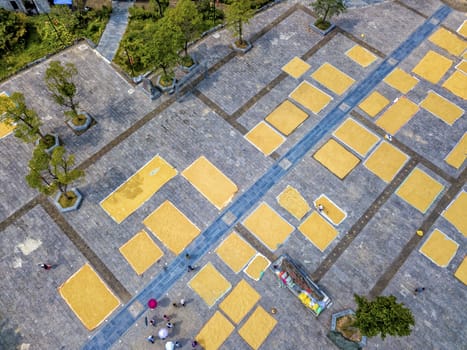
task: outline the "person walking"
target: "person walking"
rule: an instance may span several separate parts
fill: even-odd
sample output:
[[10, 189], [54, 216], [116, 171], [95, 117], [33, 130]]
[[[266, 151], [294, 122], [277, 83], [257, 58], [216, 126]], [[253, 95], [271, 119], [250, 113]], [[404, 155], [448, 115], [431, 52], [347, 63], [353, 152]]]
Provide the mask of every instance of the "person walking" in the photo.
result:
[[188, 272], [193, 271], [196, 269], [191, 265], [188, 265]]
[[195, 349], [197, 347], [198, 343], [196, 340], [193, 340], [191, 346], [192, 344], [192, 348]]
[[155, 339], [154, 335], [151, 335], [147, 337], [147, 341], [153, 344], [155, 343]]
[[182, 298], [180, 301], [180, 304], [183, 308], [186, 304], [186, 303], [185, 299]]
[[425, 287], [417, 287], [416, 289], [415, 287], [414, 294], [416, 295], [424, 291], [425, 291]]
[[178, 348], [182, 347], [181, 343], [179, 341], [175, 341], [174, 345], [175, 345], [176, 348]]
[[169, 329], [173, 328], [174, 326], [171, 322], [167, 322], [166, 327]]
[[52, 269], [52, 265], [45, 263], [42, 263], [38, 264], [38, 266], [46, 270], [48, 270]]
[[168, 315], [164, 314], [163, 317], [165, 321], [169, 322], [170, 321], [170, 317]]

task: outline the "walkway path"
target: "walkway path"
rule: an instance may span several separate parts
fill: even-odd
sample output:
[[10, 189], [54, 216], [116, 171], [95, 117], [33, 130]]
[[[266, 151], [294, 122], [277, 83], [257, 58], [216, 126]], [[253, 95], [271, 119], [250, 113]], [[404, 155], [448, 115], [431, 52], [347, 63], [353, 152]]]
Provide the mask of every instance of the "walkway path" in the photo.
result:
[[[407, 40], [381, 63], [379, 67], [363, 80], [315, 127], [270, 168], [265, 174], [242, 195], [238, 198], [190, 245], [188, 250], [194, 262], [208, 252], [219, 238], [231, 231], [240, 219], [244, 215], [264, 196], [269, 189], [289, 172], [306, 154], [317, 143], [346, 117], [349, 111], [353, 108], [390, 72], [437, 28], [441, 21], [447, 17], [451, 10], [447, 6], [442, 6], [418, 28], [409, 36]], [[142, 307], [150, 297], [160, 298], [186, 271], [185, 252], [182, 252], [168, 267], [149, 283], [147, 287], [137, 295], [114, 318], [104, 325], [83, 348], [88, 349], [98, 349], [107, 348], [112, 344], [116, 342], [144, 311]]]
[[133, 4], [133, 2], [124, 2], [112, 1], [112, 13], [108, 23], [97, 47], [97, 51], [108, 60], [112, 61], [118, 49], [120, 41], [122, 38], [127, 26], [129, 14], [128, 10]]

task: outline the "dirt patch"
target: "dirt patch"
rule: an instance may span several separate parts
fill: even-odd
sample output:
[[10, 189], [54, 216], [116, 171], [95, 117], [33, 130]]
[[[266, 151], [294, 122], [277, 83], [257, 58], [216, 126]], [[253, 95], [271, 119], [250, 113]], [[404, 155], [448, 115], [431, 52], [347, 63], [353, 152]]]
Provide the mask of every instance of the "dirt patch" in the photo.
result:
[[362, 336], [359, 329], [353, 326], [353, 325], [355, 321], [355, 316], [353, 315], [347, 315], [337, 319], [336, 328], [336, 330], [340, 332], [345, 338], [351, 341], [358, 342], [362, 341]]
[[440, 0], [444, 3], [448, 5], [454, 9], [463, 12], [467, 12], [467, 1], [465, 0]]
[[111, 0], [86, 0], [85, 5], [93, 9], [97, 10], [101, 9], [105, 6], [108, 8], [112, 8], [112, 5]]

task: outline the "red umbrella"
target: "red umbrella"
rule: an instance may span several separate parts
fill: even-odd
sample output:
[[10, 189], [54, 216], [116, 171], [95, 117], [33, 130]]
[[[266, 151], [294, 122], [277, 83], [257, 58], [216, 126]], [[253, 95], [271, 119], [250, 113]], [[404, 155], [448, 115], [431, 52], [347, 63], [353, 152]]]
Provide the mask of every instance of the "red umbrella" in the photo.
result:
[[155, 309], [157, 307], [157, 303], [156, 299], [150, 299], [148, 302], [148, 307], [151, 309]]

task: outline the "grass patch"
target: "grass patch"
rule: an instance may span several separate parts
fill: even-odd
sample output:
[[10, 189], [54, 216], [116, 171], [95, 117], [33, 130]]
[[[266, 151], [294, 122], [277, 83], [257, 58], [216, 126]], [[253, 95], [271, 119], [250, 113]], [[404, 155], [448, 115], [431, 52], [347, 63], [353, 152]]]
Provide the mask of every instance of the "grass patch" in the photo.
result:
[[68, 208], [74, 205], [76, 202], [78, 198], [74, 192], [72, 191], [67, 191], [66, 194], [62, 194], [59, 198], [58, 201], [59, 205], [63, 208]]
[[331, 25], [332, 24], [328, 21], [324, 21], [321, 19], [317, 19], [319, 20], [315, 21], [314, 25], [318, 28], [324, 31], [328, 29]]
[[96, 43], [98, 42], [104, 30], [110, 16], [110, 10], [106, 8], [105, 9], [96, 11], [92, 10], [78, 14], [75, 12], [71, 14], [74, 26], [69, 26], [70, 19], [61, 17], [55, 18], [51, 15], [53, 20], [61, 35], [64, 44], [58, 39], [56, 34], [50, 24], [48, 17], [45, 15], [28, 16], [27, 33], [25, 39], [14, 48], [13, 51], [7, 53], [0, 57], [0, 81], [14, 74], [28, 64], [45, 56], [56, 53], [62, 49], [66, 45], [71, 44], [74, 40], [85, 37]]
[[39, 140], [39, 143], [47, 149], [55, 145], [55, 138], [53, 135], [47, 134], [43, 138]]
[[87, 120], [87, 117], [83, 114], [78, 114], [72, 118], [72, 121], [73, 125], [77, 126], [81, 126], [85, 124]]

